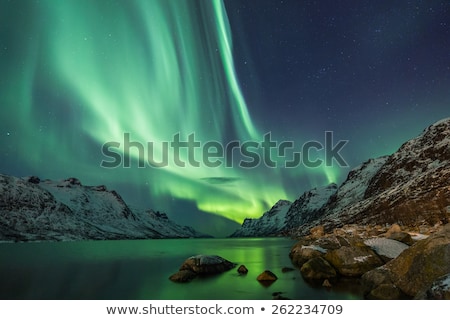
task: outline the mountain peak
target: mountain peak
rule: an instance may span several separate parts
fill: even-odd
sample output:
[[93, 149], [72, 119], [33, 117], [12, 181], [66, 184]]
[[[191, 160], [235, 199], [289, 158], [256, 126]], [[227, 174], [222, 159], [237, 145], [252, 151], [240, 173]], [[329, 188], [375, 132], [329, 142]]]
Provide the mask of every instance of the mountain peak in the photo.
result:
[[110, 191], [104, 186], [83, 186], [77, 178], [70, 178], [58, 181], [42, 180], [36, 176], [20, 178], [0, 174], [0, 240], [26, 241], [35, 240], [70, 240], [93, 239], [127, 239], [203, 237], [208, 236], [197, 232], [191, 228], [178, 225], [169, 219], [167, 215], [158, 211], [131, 209], [116, 191]]
[[[446, 118], [435, 123], [426, 128], [420, 135], [404, 143], [396, 152], [391, 155], [368, 160], [350, 171], [346, 179], [339, 187], [334, 184], [322, 187], [314, 188], [305, 192], [291, 204], [285, 216], [284, 226], [278, 234], [306, 235], [313, 226], [322, 225], [328, 230], [347, 224], [389, 224], [396, 223], [413, 227], [425, 224], [432, 226], [437, 223], [447, 223], [450, 219], [450, 118]], [[259, 219], [253, 219], [245, 225], [246, 232], [255, 236], [265, 236], [265, 229], [260, 226], [273, 223], [268, 219], [272, 216], [266, 213]], [[234, 235], [240, 235], [239, 231]]]

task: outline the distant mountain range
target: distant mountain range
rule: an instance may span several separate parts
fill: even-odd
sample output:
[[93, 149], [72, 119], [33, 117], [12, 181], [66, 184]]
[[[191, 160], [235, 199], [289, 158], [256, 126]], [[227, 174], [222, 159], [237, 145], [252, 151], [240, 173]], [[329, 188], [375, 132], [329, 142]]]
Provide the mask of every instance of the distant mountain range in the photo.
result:
[[109, 239], [183, 238], [196, 237], [210, 237], [196, 231], [190, 227], [178, 225], [169, 219], [166, 214], [151, 210], [146, 211], [133, 209], [128, 206], [117, 192], [108, 190], [105, 186], [83, 186], [77, 178], [71, 178], [61, 181], [41, 180], [37, 177], [19, 178], [0, 174], [0, 240], [15, 241], [61, 240]]
[[[327, 231], [348, 224], [389, 224], [396, 223], [407, 226], [433, 225], [440, 222], [447, 223], [450, 219], [450, 117], [429, 126], [417, 137], [406, 142], [392, 155], [369, 160], [350, 171], [345, 181], [339, 186], [332, 184], [307, 191], [294, 201], [280, 200], [258, 219], [245, 219], [241, 227], [230, 237], [299, 236], [307, 234], [311, 228], [322, 224]], [[70, 178], [60, 181], [42, 180], [35, 176], [22, 178], [0, 174], [0, 240], [13, 241], [103, 239], [132, 239], [210, 237], [187, 226], [181, 226], [168, 219], [167, 215], [153, 210], [142, 210], [130, 208], [117, 192], [108, 190], [105, 186], [83, 186], [77, 178]]]
[[447, 223], [450, 219], [450, 118], [440, 121], [428, 127], [417, 137], [406, 142], [392, 155], [369, 160], [350, 171], [346, 179], [339, 187], [333, 184], [320, 188], [315, 188], [303, 194], [291, 204], [288, 200], [280, 200], [259, 219], [246, 219], [242, 225], [231, 237], [255, 237], [288, 235], [295, 236], [306, 235], [312, 227], [323, 225], [328, 231], [346, 224], [389, 224], [396, 223], [409, 226], [432, 225], [440, 222]]

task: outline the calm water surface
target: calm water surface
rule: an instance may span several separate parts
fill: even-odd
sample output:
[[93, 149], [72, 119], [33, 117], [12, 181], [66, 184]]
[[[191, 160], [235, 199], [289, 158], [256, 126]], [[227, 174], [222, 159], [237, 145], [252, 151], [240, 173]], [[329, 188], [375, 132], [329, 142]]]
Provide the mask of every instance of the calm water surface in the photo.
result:
[[[24, 243], [0, 243], [0, 299], [197, 299], [272, 299], [273, 292], [283, 292], [283, 295], [292, 299], [357, 299], [361, 298], [357, 287], [335, 288], [328, 290], [321, 287], [312, 287], [304, 282], [298, 270], [282, 273], [281, 268], [292, 266], [288, 254], [294, 240], [279, 238], [261, 238], [256, 239], [181, 239], [159, 240], [132, 240]], [[219, 275], [199, 278], [189, 283], [181, 284], [171, 282], [167, 277], [176, 272], [186, 258], [198, 254], [212, 254], [219, 255], [233, 262], [246, 265], [250, 272], [244, 276], [238, 276], [236, 268]], [[269, 287], [262, 286], [256, 279], [257, 275], [268, 268], [280, 278]]]

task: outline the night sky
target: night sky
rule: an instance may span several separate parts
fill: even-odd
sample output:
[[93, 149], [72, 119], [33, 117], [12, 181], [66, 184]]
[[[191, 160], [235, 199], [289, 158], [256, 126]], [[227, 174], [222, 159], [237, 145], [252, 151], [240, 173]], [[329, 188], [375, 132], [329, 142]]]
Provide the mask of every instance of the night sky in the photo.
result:
[[[152, 1], [92, 1], [88, 0], [42, 1], [0, 1], [0, 173], [18, 176], [36, 175], [56, 180], [74, 176], [86, 185], [104, 184], [120, 193], [130, 205], [164, 211], [175, 221], [218, 236], [228, 235], [247, 217], [258, 217], [280, 199], [294, 200], [304, 191], [333, 182], [340, 184], [351, 168], [370, 158], [392, 153], [405, 141], [414, 137], [433, 122], [450, 116], [450, 1], [327, 1], [245, 1], [241, 0], [205, 1], [156, 0]], [[255, 168], [238, 168], [239, 157], [233, 158], [232, 167], [180, 167], [170, 163], [166, 168], [138, 168], [137, 149], [131, 151], [131, 168], [102, 168], [102, 144], [114, 141], [122, 143], [127, 132], [133, 142], [154, 142], [155, 159], [161, 159], [163, 141], [170, 141], [177, 132], [184, 142], [192, 132], [199, 142], [217, 141], [225, 145], [231, 141], [261, 141], [267, 132], [277, 142], [292, 141], [297, 151], [308, 141], [324, 142], [326, 131], [333, 131], [334, 145], [340, 140], [349, 140], [340, 153], [349, 166], [341, 167], [334, 161], [332, 166], [286, 168], [282, 159], [276, 158], [277, 169], [261, 164]], [[309, 154], [314, 159], [324, 159], [323, 150]], [[195, 159], [202, 159], [201, 149], [196, 149]], [[188, 155], [182, 152], [180, 159], [188, 162]]]

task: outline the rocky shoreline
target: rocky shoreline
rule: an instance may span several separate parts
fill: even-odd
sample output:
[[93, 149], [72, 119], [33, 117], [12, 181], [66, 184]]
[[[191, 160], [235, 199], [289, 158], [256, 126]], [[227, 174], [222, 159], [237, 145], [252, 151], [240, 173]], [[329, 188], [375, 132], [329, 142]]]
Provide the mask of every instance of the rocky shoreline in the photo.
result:
[[292, 248], [289, 255], [293, 264], [298, 268], [306, 281], [313, 284], [321, 284], [325, 287], [330, 287], [343, 280], [353, 279], [362, 283], [364, 298], [369, 299], [450, 299], [450, 224], [418, 228], [406, 228], [396, 224], [389, 226], [372, 226], [350, 225], [335, 229], [330, 233], [325, 233], [322, 225], [311, 229], [310, 235], [301, 238]]
[[[303, 279], [310, 285], [328, 290], [361, 287], [363, 299], [450, 299], [450, 224], [437, 224], [433, 226], [406, 227], [395, 224], [388, 226], [353, 225], [337, 228], [326, 234], [322, 225], [311, 229], [309, 235], [299, 238], [290, 250], [289, 256], [293, 266], [298, 269]], [[170, 281], [182, 283], [189, 282], [196, 278], [226, 272], [239, 265], [218, 256], [196, 255], [186, 259], [178, 271], [169, 277]], [[264, 286], [268, 287], [279, 278], [270, 270], [259, 270], [260, 274], [254, 279]], [[240, 275], [246, 275], [248, 271], [245, 265], [240, 265], [236, 272]], [[290, 297], [275, 292], [272, 299], [287, 299]], [[283, 267], [280, 272], [295, 272], [295, 268]]]

